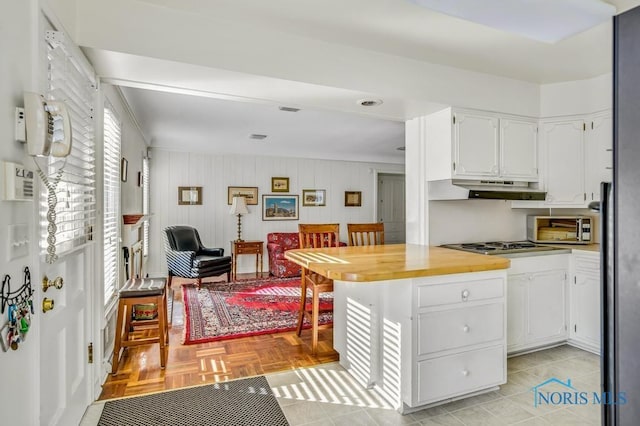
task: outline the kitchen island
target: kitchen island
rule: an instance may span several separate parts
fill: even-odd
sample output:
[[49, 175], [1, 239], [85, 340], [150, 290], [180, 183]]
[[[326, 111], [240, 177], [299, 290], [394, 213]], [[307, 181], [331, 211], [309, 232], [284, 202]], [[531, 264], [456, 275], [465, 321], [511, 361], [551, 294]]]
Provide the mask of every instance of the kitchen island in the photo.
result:
[[433, 405], [491, 390], [506, 382], [506, 271], [510, 264], [509, 259], [474, 254], [437, 247], [406, 244], [291, 250], [285, 253], [286, 258], [310, 270], [334, 280], [334, 347], [340, 356], [340, 362], [363, 386], [376, 389], [400, 412], [407, 413]]

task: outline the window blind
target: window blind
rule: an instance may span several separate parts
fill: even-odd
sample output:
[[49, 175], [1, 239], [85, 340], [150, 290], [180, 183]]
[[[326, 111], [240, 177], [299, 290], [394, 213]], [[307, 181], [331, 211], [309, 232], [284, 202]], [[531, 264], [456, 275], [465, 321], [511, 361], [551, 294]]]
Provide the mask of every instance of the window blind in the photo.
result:
[[104, 197], [103, 203], [104, 263], [104, 301], [105, 305], [109, 304], [116, 293], [118, 278], [119, 257], [118, 252], [119, 242], [120, 192], [120, 168], [121, 146], [121, 124], [111, 105], [107, 101], [104, 108], [104, 149], [103, 181]]
[[150, 207], [150, 199], [149, 160], [148, 156], [143, 158], [142, 175], [143, 203], [143, 214], [145, 215], [145, 219], [143, 223], [143, 256], [148, 256], [149, 252], [149, 235], [150, 225], [149, 221]]
[[[49, 157], [48, 166], [44, 172], [50, 181], [54, 180], [62, 168], [60, 180], [55, 190], [57, 201], [55, 205], [55, 227], [51, 227], [47, 219], [47, 210], [52, 199], [45, 192], [41, 198], [42, 209], [41, 220], [43, 229], [41, 247], [48, 263], [53, 263], [57, 257], [84, 245], [93, 239], [93, 232], [96, 210], [94, 121], [93, 110], [96, 93], [95, 77], [88, 75], [80, 64], [84, 58], [74, 58], [62, 34], [56, 31], [47, 31], [48, 89], [45, 97], [50, 100], [63, 101], [69, 110], [72, 129], [72, 147], [70, 155], [63, 158]], [[54, 238], [46, 236], [55, 228]]]

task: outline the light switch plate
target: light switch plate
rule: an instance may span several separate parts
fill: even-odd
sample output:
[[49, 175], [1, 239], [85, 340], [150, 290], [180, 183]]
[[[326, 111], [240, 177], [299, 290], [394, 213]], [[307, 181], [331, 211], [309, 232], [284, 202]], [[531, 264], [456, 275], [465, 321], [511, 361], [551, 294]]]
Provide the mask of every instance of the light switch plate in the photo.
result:
[[13, 224], [8, 226], [8, 248], [7, 252], [9, 261], [22, 257], [27, 256], [29, 253], [30, 244], [28, 232], [28, 224]]

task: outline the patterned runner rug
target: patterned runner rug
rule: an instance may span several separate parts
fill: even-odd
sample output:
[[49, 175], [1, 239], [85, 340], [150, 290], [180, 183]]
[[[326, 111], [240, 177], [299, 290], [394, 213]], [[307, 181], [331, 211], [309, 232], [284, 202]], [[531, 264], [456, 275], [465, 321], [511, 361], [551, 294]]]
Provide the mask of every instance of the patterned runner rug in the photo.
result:
[[[276, 278], [241, 280], [230, 284], [220, 282], [203, 284], [199, 290], [194, 284], [186, 284], [182, 286], [185, 313], [184, 344], [194, 344], [227, 339], [296, 330], [300, 294], [300, 277], [295, 278]], [[333, 293], [325, 293], [321, 295], [320, 309], [333, 309]], [[332, 323], [332, 311], [320, 313], [320, 324]], [[306, 297], [309, 308], [311, 303], [310, 291]], [[310, 326], [305, 323], [305, 329]]]
[[143, 396], [120, 399], [106, 402], [97, 426], [155, 426], [159, 425], [202, 426], [263, 426], [267, 425], [280, 426], [289, 425], [265, 377], [260, 376], [251, 378], [170, 391]]

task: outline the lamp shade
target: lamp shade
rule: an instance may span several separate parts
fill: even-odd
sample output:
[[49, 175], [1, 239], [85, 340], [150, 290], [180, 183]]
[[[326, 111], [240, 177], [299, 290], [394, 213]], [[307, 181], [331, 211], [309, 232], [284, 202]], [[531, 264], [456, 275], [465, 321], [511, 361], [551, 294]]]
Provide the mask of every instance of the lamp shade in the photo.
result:
[[234, 196], [233, 199], [231, 208], [229, 212], [232, 215], [244, 214], [248, 214], [249, 212], [246, 203], [246, 198], [243, 196]]

